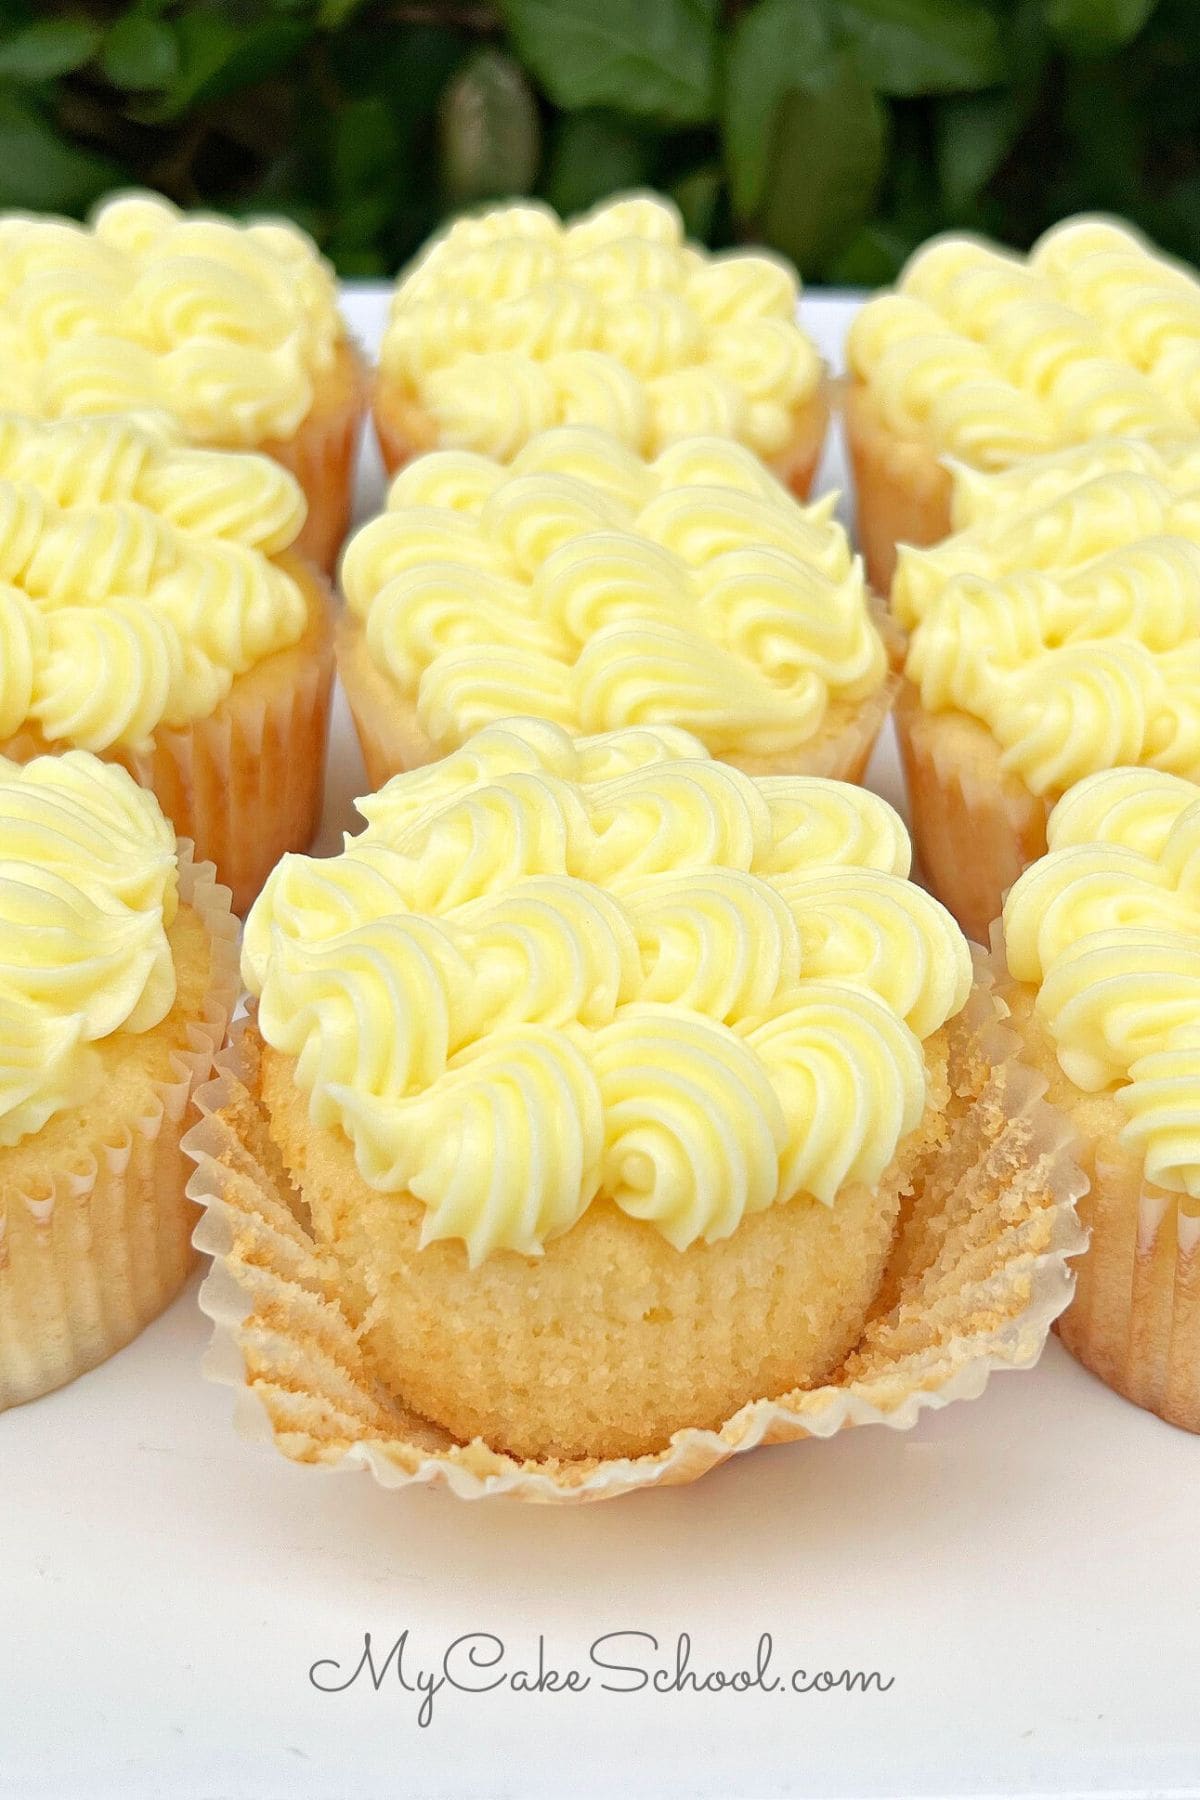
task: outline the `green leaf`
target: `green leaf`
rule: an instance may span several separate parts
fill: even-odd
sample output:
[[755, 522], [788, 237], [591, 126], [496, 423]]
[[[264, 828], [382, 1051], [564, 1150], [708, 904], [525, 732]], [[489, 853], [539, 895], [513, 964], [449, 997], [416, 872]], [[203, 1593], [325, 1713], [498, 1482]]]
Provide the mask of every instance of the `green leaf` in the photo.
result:
[[940, 185], [947, 208], [954, 214], [971, 207], [1005, 160], [1025, 122], [1027, 110], [1019, 95], [1007, 89], [981, 94], [950, 97], [940, 103], [935, 114], [936, 154]]
[[107, 80], [116, 88], [139, 91], [161, 88], [174, 78], [179, 62], [179, 48], [173, 31], [167, 22], [130, 12], [115, 22], [105, 38], [100, 56], [100, 66]]
[[29, 102], [10, 93], [0, 98], [0, 205], [78, 215], [107, 190], [121, 183], [125, 173], [112, 161], [67, 143]]
[[641, 185], [648, 174], [647, 142], [617, 116], [600, 110], [565, 115], [560, 121], [554, 137], [544, 189], [547, 198], [560, 215], [567, 216], [586, 210], [607, 195]]
[[86, 64], [96, 52], [101, 36], [100, 29], [86, 19], [65, 17], [32, 23], [0, 42], [0, 76], [24, 83], [37, 83], [66, 74]]
[[697, 123], [711, 119], [715, 110], [717, 50], [715, 10], [709, 0], [499, 0], [501, 11], [520, 56], [553, 102], [568, 109], [610, 106], [631, 114], [676, 124]]
[[805, 275], [820, 273], [853, 238], [873, 208], [883, 168], [886, 122], [882, 105], [853, 59], [843, 54], [821, 86], [787, 94], [781, 102], [771, 140], [768, 181], [759, 223], [767, 241], [790, 257]]
[[1101, 55], [1121, 47], [1138, 35], [1155, 9], [1159, 0], [1045, 0], [1046, 19], [1052, 33], [1071, 53], [1081, 56]]
[[336, 192], [344, 199], [357, 197], [373, 188], [386, 193], [399, 156], [400, 131], [392, 110], [382, 97], [368, 97], [347, 103], [338, 113], [334, 122], [335, 135], [330, 161], [331, 174]]
[[688, 238], [707, 242], [712, 236], [723, 185], [721, 167], [713, 162], [696, 169], [673, 184], [670, 190], [671, 197], [679, 208]]
[[196, 108], [262, 81], [293, 60], [312, 36], [312, 24], [282, 19], [242, 25], [224, 14], [205, 10], [181, 12], [176, 25], [180, 64], [156, 117], [175, 119]]
[[993, 85], [1003, 77], [1003, 57], [997, 18], [981, 0], [837, 0], [838, 19], [868, 82], [880, 93], [901, 97], [977, 90]]
[[443, 93], [438, 119], [442, 188], [448, 199], [457, 205], [527, 193], [535, 181], [540, 159], [540, 122], [536, 101], [521, 68], [510, 56], [492, 48], [478, 51], [457, 72]]
[[726, 61], [722, 114], [722, 125], [734, 211], [742, 218], [752, 217], [762, 198], [767, 173], [771, 126], [784, 93], [820, 82], [833, 74], [836, 52], [828, 8], [807, 0], [761, 0], [737, 21], [732, 34]]

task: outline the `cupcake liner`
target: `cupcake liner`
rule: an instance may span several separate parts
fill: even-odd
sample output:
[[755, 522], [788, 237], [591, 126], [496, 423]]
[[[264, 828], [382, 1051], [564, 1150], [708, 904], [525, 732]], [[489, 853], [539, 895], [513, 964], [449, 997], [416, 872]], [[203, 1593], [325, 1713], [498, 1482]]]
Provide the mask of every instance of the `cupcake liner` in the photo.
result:
[[872, 588], [884, 596], [890, 592], [898, 544], [930, 545], [939, 542], [950, 531], [951, 476], [931, 452], [916, 440], [895, 437], [883, 424], [866, 385], [854, 381], [842, 383], [841, 400], [848, 452], [855, 485], [857, 537]]
[[904, 681], [895, 710], [896, 729], [909, 797], [912, 835], [922, 876], [969, 937], [986, 945], [992, 923], [1000, 914], [1004, 895], [1024, 869], [1045, 852], [1049, 801], [1029, 793], [1018, 778], [1000, 769], [998, 748], [984, 727], [960, 714], [929, 714], [922, 707], [915, 687]]
[[944, 1153], [906, 1210], [881, 1290], [863, 1336], [834, 1379], [818, 1388], [749, 1403], [717, 1430], [683, 1429], [656, 1455], [608, 1460], [519, 1462], [478, 1440], [462, 1445], [379, 1389], [338, 1301], [334, 1258], [312, 1239], [301, 1202], [279, 1163], [255, 1092], [256, 1040], [244, 1023], [198, 1100], [203, 1117], [185, 1142], [198, 1167], [188, 1191], [207, 1207], [194, 1241], [214, 1259], [199, 1300], [215, 1328], [204, 1372], [236, 1390], [236, 1424], [249, 1437], [270, 1439], [291, 1460], [339, 1469], [367, 1469], [382, 1486], [436, 1485], [469, 1500], [502, 1494], [536, 1502], [594, 1502], [652, 1486], [686, 1484], [744, 1450], [869, 1424], [909, 1429], [923, 1410], [980, 1394], [993, 1370], [1031, 1366], [1072, 1290], [1068, 1261], [1085, 1242], [1072, 1204], [1084, 1186], [1064, 1123], [1041, 1099], [1046, 1082], [1016, 1061], [1014, 1035], [1000, 1024], [1002, 1009], [990, 990], [990, 964], [979, 953], [976, 990], [951, 1033], [952, 1129]]
[[[231, 889], [233, 910], [244, 914], [283, 853], [307, 849], [318, 829], [323, 801], [325, 754], [333, 671], [332, 606], [324, 580], [297, 563], [291, 569], [310, 590], [319, 580], [318, 623], [301, 645], [277, 654], [284, 678], [273, 679], [270, 657], [241, 677], [211, 715], [179, 727], [160, 725], [145, 752], [114, 747], [99, 752], [105, 760], [121, 763], [142, 786], [152, 791], [178, 834], [193, 841], [197, 855], [216, 864], [218, 878]], [[26, 729], [0, 747], [2, 754], [23, 762], [58, 748]]]
[[369, 369], [356, 345], [343, 343], [333, 370], [318, 391], [312, 408], [292, 439], [267, 441], [260, 448], [296, 476], [308, 500], [307, 518], [293, 549], [330, 575], [351, 522], [357, 449], [369, 391]]
[[239, 993], [236, 922], [229, 911], [227, 890], [216, 884], [211, 864], [193, 862], [190, 843], [179, 845], [179, 895], [202, 919], [213, 951], [206, 1001], [188, 1030], [186, 1047], [175, 1054], [169, 1079], [157, 1085], [145, 1115], [129, 1119], [119, 1137], [84, 1143], [74, 1161], [38, 1191], [13, 1194], [0, 1209], [0, 1410], [45, 1394], [105, 1360], [139, 1334], [178, 1294], [194, 1261], [190, 1240], [197, 1209], [185, 1196], [189, 1164], [180, 1143], [198, 1085], [209, 1077]]

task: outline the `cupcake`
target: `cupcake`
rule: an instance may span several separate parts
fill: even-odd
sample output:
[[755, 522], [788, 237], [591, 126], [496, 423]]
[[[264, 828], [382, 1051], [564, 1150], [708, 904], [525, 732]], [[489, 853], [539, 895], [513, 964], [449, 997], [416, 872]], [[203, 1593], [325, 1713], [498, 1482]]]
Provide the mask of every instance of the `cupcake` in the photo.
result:
[[193, 1091], [209, 1074], [237, 995], [236, 934], [226, 892], [175, 838], [156, 802], [122, 770], [77, 751], [20, 765], [0, 760], [0, 1409], [35, 1398], [102, 1362], [138, 1334], [176, 1296], [190, 1268], [194, 1209], [185, 1198], [186, 1166], [179, 1139], [191, 1120]]
[[1081, 1362], [1128, 1399], [1193, 1432], [1200, 1428], [1200, 792], [1173, 774], [1123, 767], [1091, 776], [1068, 791], [1049, 816], [1049, 853], [1014, 886], [1004, 907], [1003, 942], [1013, 988], [1009, 999], [1030, 1059], [1046, 1072], [1053, 1098], [1074, 1123], [1081, 1142], [1080, 1159], [1092, 1184], [1079, 1209], [1092, 1234], [1073, 1303], [1059, 1325], [1062, 1339]]
[[194, 449], [174, 442], [169, 432], [115, 418], [47, 423], [0, 415], [0, 756], [24, 762], [48, 752], [78, 747], [122, 764], [156, 796], [178, 832], [191, 839], [244, 909], [285, 850], [307, 848], [319, 822], [332, 662], [332, 608], [325, 579], [292, 549], [304, 518], [304, 497], [294, 478], [266, 457]]
[[532, 438], [507, 466], [467, 451], [438, 451], [414, 460], [394, 479], [385, 513], [358, 531], [343, 558], [342, 581], [348, 605], [339, 625], [338, 661], [373, 785], [453, 752], [478, 729], [507, 716], [537, 714], [574, 735], [664, 723], [691, 730], [713, 755], [754, 774], [803, 772], [859, 779], [896, 688], [858, 564], [833, 513], [833, 495], [804, 509], [747, 449], [720, 438], [683, 439], [647, 462], [615, 437], [588, 427], [559, 427]]
[[1125, 226], [1099, 217], [1078, 217], [1058, 225], [1025, 258], [969, 237], [936, 238], [910, 259], [894, 291], [875, 298], [858, 313], [849, 332], [846, 422], [857, 493], [859, 534], [872, 584], [886, 593], [897, 543], [934, 544], [950, 529], [951, 481], [947, 458], [984, 472], [1002, 471], [1026, 459], [1113, 435], [1160, 440], [1195, 433], [1200, 422], [1200, 282]]
[[1200, 781], [1200, 442], [1172, 450], [1130, 440], [1101, 440], [988, 477], [959, 468], [955, 475], [955, 533], [934, 549], [901, 549], [892, 603], [899, 623], [912, 630], [896, 722], [909, 785], [914, 837], [925, 876], [968, 933], [983, 943], [1009, 885], [1046, 848], [1046, 816], [1061, 794], [1081, 779], [1117, 765], [1140, 764]]
[[765, 253], [711, 255], [685, 242], [680, 214], [660, 196], [618, 198], [565, 225], [545, 206], [526, 203], [459, 220], [433, 241], [399, 281], [381, 351], [373, 414], [385, 462], [391, 472], [414, 455], [435, 448], [469, 449], [508, 463], [531, 438], [557, 424], [584, 424], [606, 430], [635, 452], [651, 457], [680, 438], [717, 435], [745, 444], [802, 498], [807, 495], [822, 448], [828, 412], [820, 357], [796, 322], [799, 288], [793, 269]]
[[[907, 880], [908, 843], [897, 815], [865, 790], [809, 776], [752, 778], [711, 758], [686, 732], [659, 726], [575, 739], [546, 720], [510, 720], [361, 803], [368, 827], [331, 861], [285, 858], [247, 920], [242, 974], [254, 997], [249, 1022], [189, 1144], [201, 1168], [192, 1191], [213, 1205], [198, 1240], [223, 1256], [204, 1304], [223, 1309], [247, 1282], [268, 1331], [238, 1330], [245, 1377], [270, 1410], [288, 1454], [328, 1462], [369, 1441], [418, 1479], [428, 1453], [573, 1486], [609, 1458], [685, 1456], [691, 1474], [721, 1458], [710, 1434], [754, 1411], [760, 1442], [777, 1398], [862, 1376], [861, 1417], [913, 1407], [914, 1387], [942, 1391], [968, 1360], [956, 1331], [976, 1331], [995, 1353], [1023, 1329], [1026, 1360], [1048, 1319], [1041, 1271], [1053, 1263], [1057, 1305], [1066, 1298], [1049, 1197], [1062, 1177], [1059, 1147], [1016, 1068], [980, 1028], [979, 1008], [994, 1020], [962, 936], [939, 904]], [[904, 1385], [873, 1361], [884, 1344], [922, 1362]], [[996, 1265], [1020, 1241], [1020, 1281]]]
[[274, 457], [298, 477], [310, 503], [299, 548], [328, 571], [349, 526], [355, 449], [367, 391], [366, 369], [338, 314], [333, 273], [305, 234], [287, 221], [263, 219], [243, 225], [203, 213], [181, 213], [159, 194], [132, 192], [108, 200], [84, 227], [58, 218], [20, 213], [0, 214], [0, 409], [43, 418], [162, 410], [175, 418], [189, 442], [209, 447], [257, 450]]

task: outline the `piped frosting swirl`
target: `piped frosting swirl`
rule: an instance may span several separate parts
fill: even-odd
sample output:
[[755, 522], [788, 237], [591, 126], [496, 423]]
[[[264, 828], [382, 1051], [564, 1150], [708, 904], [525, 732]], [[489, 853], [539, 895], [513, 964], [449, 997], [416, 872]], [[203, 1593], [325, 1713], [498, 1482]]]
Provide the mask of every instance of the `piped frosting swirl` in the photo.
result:
[[503, 1248], [534, 1255], [602, 1194], [681, 1248], [727, 1236], [747, 1214], [802, 1193], [832, 1206], [844, 1185], [876, 1182], [925, 1108], [927, 1077], [922, 1041], [963, 1005], [972, 979], [967, 945], [947, 912], [908, 880], [909, 842], [896, 814], [867, 791], [811, 777], [750, 778], [708, 756], [686, 732], [658, 727], [576, 739], [546, 720], [513, 720], [484, 730], [451, 757], [392, 782], [359, 805], [368, 827], [331, 860], [286, 856], [248, 917], [242, 963], [265, 1041], [293, 1058], [313, 1123], [346, 1132], [365, 1182], [384, 1192], [409, 1191], [425, 1204], [424, 1240], [462, 1239], [474, 1261]]
[[647, 194], [619, 199], [565, 225], [546, 207], [528, 203], [457, 221], [431, 244], [398, 283], [381, 352], [381, 368], [435, 419], [441, 443], [509, 460], [531, 436], [560, 423], [600, 427], [648, 456], [681, 437], [712, 434], [734, 438], [768, 459], [785, 451], [794, 437], [796, 411], [814, 395], [822, 375], [817, 353], [796, 324], [798, 282], [789, 267], [764, 254], [709, 255], [685, 242], [680, 214], [668, 201]]
[[411, 462], [392, 483], [386, 512], [361, 529], [344, 554], [341, 578], [350, 609], [364, 621], [369, 654], [415, 707], [419, 723], [439, 750], [455, 748], [480, 726], [517, 713], [537, 713], [573, 732], [591, 733], [660, 722], [685, 725], [715, 753], [767, 754], [803, 743], [820, 731], [831, 701], [859, 701], [878, 689], [888, 673], [883, 643], [869, 613], [863, 575], [832, 512], [832, 498], [802, 508], [745, 448], [717, 438], [684, 439], [647, 464], [612, 436], [584, 427], [561, 427], [533, 438], [507, 467], [468, 452], [437, 452]]

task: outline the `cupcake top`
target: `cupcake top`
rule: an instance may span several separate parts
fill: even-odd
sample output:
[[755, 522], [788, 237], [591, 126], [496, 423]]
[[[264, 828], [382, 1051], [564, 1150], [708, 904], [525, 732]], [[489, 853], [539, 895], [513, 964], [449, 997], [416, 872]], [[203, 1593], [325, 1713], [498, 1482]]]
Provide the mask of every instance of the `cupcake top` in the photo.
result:
[[178, 725], [211, 714], [241, 672], [301, 638], [308, 613], [298, 582], [270, 559], [294, 540], [305, 518], [304, 496], [293, 478], [267, 457], [181, 447], [169, 430], [116, 418], [42, 423], [0, 415], [0, 747], [27, 727], [47, 741], [98, 751], [115, 747], [143, 749], [159, 724]]
[[1070, 1080], [1087, 1093], [1114, 1092], [1127, 1121], [1120, 1138], [1127, 1149], [1142, 1156], [1148, 1181], [1200, 1202], [1200, 794], [1192, 784], [1168, 774], [1124, 767], [1096, 775], [1074, 787], [1051, 812], [1048, 828], [1049, 853], [1017, 880], [1003, 909], [1008, 965], [1014, 979], [1038, 986], [1036, 1009], [1055, 1043], [1059, 1063]]
[[1200, 781], [1200, 447], [1160, 449], [1130, 441], [1101, 441], [990, 477], [959, 470], [955, 473], [955, 518], [962, 528], [933, 549], [901, 549], [892, 601], [901, 623], [912, 628], [906, 670], [928, 711], [955, 709], [984, 723], [1002, 749], [1001, 761], [1036, 795], [1056, 795], [1085, 776], [1116, 765], [1140, 763]]
[[98, 209], [87, 226], [41, 214], [0, 214], [0, 409], [51, 418], [143, 409], [168, 411], [192, 440], [221, 444], [253, 444], [293, 435], [313, 404], [315, 378], [331, 363], [341, 332], [333, 274], [307, 235], [285, 221], [259, 220], [243, 225], [205, 213], [182, 213], [160, 195], [137, 192], [116, 196]]
[[445, 451], [414, 460], [394, 480], [386, 512], [359, 531], [343, 558], [342, 580], [349, 606], [364, 622], [370, 655], [413, 703], [421, 727], [440, 751], [454, 749], [480, 726], [517, 713], [536, 713], [575, 733], [662, 722], [686, 726], [714, 753], [766, 754], [804, 742], [819, 731], [833, 700], [856, 701], [877, 690], [888, 672], [884, 646], [869, 614], [862, 570], [832, 514], [833, 498], [802, 508], [747, 450], [719, 438], [686, 439], [646, 463], [613, 436], [583, 427], [562, 427], [534, 437], [507, 467], [469, 452]]
[[153, 796], [139, 787], [124, 770], [75, 751], [19, 765], [0, 757], [0, 1147], [8, 1148], [37, 1131], [56, 1113], [87, 1102], [102, 1078], [95, 1045], [119, 1032], [143, 1033], [163, 1020], [175, 1000], [176, 974], [166, 933], [177, 908], [176, 841]]
[[768, 459], [787, 449], [794, 435], [794, 414], [818, 387], [822, 371], [816, 351], [796, 323], [799, 284], [791, 268], [763, 253], [710, 255], [685, 242], [680, 213], [665, 199], [645, 194], [612, 201], [565, 225], [547, 207], [528, 203], [457, 221], [428, 247], [399, 283], [380, 355], [384, 375], [406, 387], [436, 422], [441, 442], [509, 460], [531, 436], [558, 423], [600, 425], [635, 450], [651, 455], [677, 439], [706, 433], [735, 438]]
[[810, 777], [751, 778], [711, 758], [683, 731], [648, 727], [575, 740], [545, 720], [513, 720], [480, 732], [465, 748], [358, 803], [368, 828], [332, 860], [285, 856], [247, 919], [242, 966], [265, 1042], [291, 1057], [314, 1124], [346, 1132], [365, 1182], [384, 1192], [410, 1192], [427, 1207], [423, 1241], [462, 1239], [473, 1262], [500, 1248], [535, 1255], [602, 1194], [680, 1247], [729, 1236], [744, 1216], [801, 1193], [830, 1205], [848, 1183], [876, 1183], [926, 1106], [927, 1071], [921, 1043], [963, 1005], [972, 979], [967, 943], [942, 907], [906, 879], [911, 851], [902, 823], [881, 799], [852, 786]]
[[1190, 271], [1160, 255], [1137, 234], [1113, 220], [1084, 216], [1065, 221], [1043, 236], [1026, 258], [966, 236], [936, 238], [910, 259], [895, 290], [866, 304], [848, 334], [848, 360], [853, 375], [869, 385], [889, 429], [986, 470], [1006, 467], [1017, 459], [1111, 434], [1157, 438], [1195, 431], [1200, 420], [1200, 284]]

